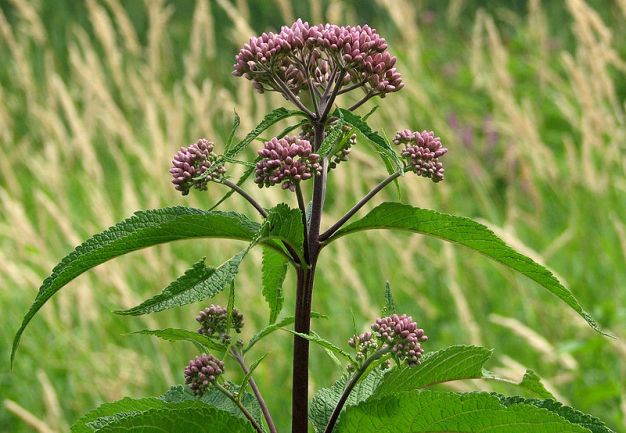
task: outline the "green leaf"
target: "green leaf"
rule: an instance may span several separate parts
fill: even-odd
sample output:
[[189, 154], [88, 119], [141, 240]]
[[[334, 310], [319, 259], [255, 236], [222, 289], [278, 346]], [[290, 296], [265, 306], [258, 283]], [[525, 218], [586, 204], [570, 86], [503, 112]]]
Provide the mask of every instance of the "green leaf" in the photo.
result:
[[284, 330], [305, 339], [322, 347], [323, 348], [328, 350], [337, 355], [341, 356], [348, 361], [352, 363], [356, 362], [353, 358], [351, 354], [315, 333], [306, 334], [294, 331], [286, 328], [281, 328]]
[[88, 413], [72, 426], [71, 433], [127, 433], [131, 432], [142, 433], [205, 433], [207, 429], [207, 422], [210, 422], [212, 433], [254, 433], [254, 429], [247, 421], [228, 412], [214, 407], [198, 400], [190, 400], [179, 402], [168, 402], [162, 399], [156, 398], [132, 399], [126, 398], [113, 403], [107, 403]]
[[598, 332], [607, 335], [600, 326], [581, 306], [577, 300], [567, 288], [563, 286], [555, 276], [546, 268], [511, 248], [486, 227], [468, 218], [439, 213], [431, 210], [421, 209], [398, 203], [382, 203], [363, 218], [339, 230], [331, 239], [335, 239], [358, 231], [378, 229], [394, 229], [429, 235], [468, 247], [519, 272], [533, 280], [548, 290], [562, 300], [587, 321], [590, 326]]
[[130, 309], [115, 312], [122, 315], [140, 315], [157, 312], [176, 307], [200, 301], [214, 296], [219, 293], [233, 281], [238, 272], [240, 264], [249, 249], [245, 249], [215, 269], [207, 268], [202, 271], [198, 262], [182, 276], [168, 286], [159, 294]]
[[346, 123], [350, 124], [355, 128], [365, 137], [374, 144], [377, 152], [385, 163], [389, 172], [392, 173], [402, 170], [402, 164], [400, 159], [391, 145], [384, 137], [372, 130], [366, 122], [362, 118], [347, 110], [338, 108], [337, 111], [337, 115], [342, 117]]
[[304, 238], [304, 232], [301, 214], [299, 209], [291, 209], [288, 205], [281, 203], [269, 210], [267, 218], [261, 228], [261, 232], [260, 239], [266, 240], [271, 239], [278, 239], [291, 245], [300, 256], [301, 261], [305, 260], [302, 257]]
[[[200, 397], [193, 395], [185, 385], [177, 385], [172, 387], [159, 399], [172, 403], [177, 403], [192, 400], [196, 400], [220, 410], [228, 412], [237, 417], [247, 421], [247, 419], [236, 405], [227, 397], [222, 392], [215, 388], [210, 388]], [[262, 425], [262, 412], [258, 402], [253, 394], [243, 391], [241, 394], [241, 402], [251, 415]], [[241, 390], [235, 385], [228, 383], [229, 387], [238, 392]]]
[[268, 354], [266, 353], [263, 355], [252, 364], [250, 366], [248, 370], [248, 371], [243, 378], [239, 387], [239, 396], [242, 396], [241, 392], [245, 391], [250, 380], [252, 376], [252, 375], [256, 369], [265, 358]]
[[[337, 405], [342, 394], [351, 376], [349, 375], [344, 375], [330, 387], [321, 389], [315, 393], [310, 405], [309, 418], [319, 433], [323, 432], [333, 411]], [[384, 374], [382, 370], [378, 369], [374, 369], [368, 375], [361, 379], [353, 389], [345, 403], [343, 408], [356, 405], [368, 399], [377, 387]]]
[[229, 153], [230, 148], [232, 147], [235, 134], [240, 125], [240, 118], [237, 112], [235, 111], [234, 115], [235, 115], [231, 129], [226, 146], [225, 147], [225, 153]]
[[21, 325], [14, 338], [11, 356], [12, 363], [23, 332], [33, 317], [50, 298], [69, 282], [88, 270], [115, 257], [147, 247], [173, 241], [206, 237], [228, 238], [251, 241], [255, 238], [260, 226], [243, 215], [232, 212], [207, 211], [183, 207], [174, 207], [139, 212], [103, 232], [94, 236], [82, 244], [60, 262], [41, 286], [34, 302], [25, 316]]
[[428, 353], [422, 358], [421, 364], [413, 367], [404, 366], [395, 368], [385, 376], [375, 394], [376, 397], [404, 391], [410, 391], [440, 383], [466, 379], [478, 379], [483, 377], [483, 367], [493, 352], [482, 347], [460, 345], [449, 347], [439, 351]]
[[171, 342], [186, 341], [198, 344], [206, 351], [216, 351], [221, 357], [226, 351], [226, 346], [205, 336], [198, 333], [183, 329], [171, 328], [164, 328], [166, 329], [148, 330], [142, 330], [130, 333], [132, 335], [136, 334], [147, 335], [151, 335]]
[[572, 423], [589, 430], [593, 433], [615, 433], [610, 428], [597, 418], [562, 404], [552, 399], [529, 399], [521, 397], [508, 397], [496, 394], [502, 404], [506, 406], [511, 406], [517, 404], [525, 404], [530, 405], [547, 410], [554, 413]]
[[535, 396], [544, 399], [554, 399], [554, 397], [545, 387], [541, 381], [541, 379], [533, 370], [527, 369], [519, 385], [521, 387], [525, 389]]
[[274, 124], [286, 118], [293, 116], [303, 114], [299, 111], [289, 110], [281, 107], [267, 114], [259, 124], [249, 133], [248, 133], [244, 139], [233, 146], [225, 153], [225, 157], [233, 157], [243, 150], [246, 147], [258, 136]]
[[407, 392], [386, 396], [380, 399], [369, 400], [356, 406], [348, 407], [340, 418], [335, 433], [376, 433], [391, 432], [414, 433], [461, 433], [591, 433], [588, 429], [572, 423], [556, 414], [529, 404], [520, 403], [507, 406], [502, 404], [498, 398], [487, 393], [470, 393], [466, 394], [432, 391], [428, 390]]
[[342, 129], [344, 124], [343, 120], [339, 119], [337, 123], [325, 137], [317, 152], [321, 158], [328, 156], [333, 150], [335, 145], [339, 139], [343, 137], [343, 133]]
[[270, 311], [269, 322], [270, 324], [275, 322], [282, 309], [284, 298], [282, 286], [287, 272], [288, 261], [282, 254], [264, 246], [262, 260], [262, 293], [269, 306]]
[[389, 281], [386, 281], [385, 286], [384, 296], [385, 300], [385, 306], [382, 312], [383, 316], [388, 316], [396, 313], [397, 311], [391, 288]]
[[[273, 324], [269, 325], [262, 329], [250, 339], [248, 343], [245, 347], [243, 351], [245, 353], [249, 351], [256, 343], [268, 335], [291, 324], [295, 323], [295, 317], [289, 316]], [[311, 312], [311, 318], [326, 318], [326, 316], [320, 314], [315, 312]]]

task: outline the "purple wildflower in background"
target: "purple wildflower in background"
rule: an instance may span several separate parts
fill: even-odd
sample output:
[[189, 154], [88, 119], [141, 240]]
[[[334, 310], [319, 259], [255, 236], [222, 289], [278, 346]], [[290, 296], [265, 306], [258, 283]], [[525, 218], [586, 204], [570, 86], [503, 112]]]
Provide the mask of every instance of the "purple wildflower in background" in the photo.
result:
[[289, 27], [283, 26], [279, 33], [264, 33], [249, 40], [236, 56], [232, 75], [242, 76], [252, 81], [255, 89], [261, 93], [268, 90], [278, 91], [287, 98], [305, 89], [311, 90], [311, 86], [323, 89], [335, 81], [341, 86], [351, 83], [354, 89], [361, 87], [367, 92], [382, 96], [388, 93], [400, 90], [404, 85], [398, 72], [395, 67], [396, 58], [387, 51], [388, 45], [375, 29], [368, 26], [339, 26], [332, 24], [320, 24], [312, 26], [299, 19]]
[[420, 359], [424, 351], [420, 343], [429, 339], [424, 333], [424, 330], [418, 327], [411, 316], [394, 314], [390, 316], [377, 319], [371, 328], [382, 343], [388, 346], [396, 357], [401, 361], [405, 361], [410, 367], [420, 363]]
[[185, 383], [195, 395], [203, 395], [213, 382], [214, 383], [224, 370], [224, 363], [211, 355], [202, 354], [189, 362], [184, 371], [185, 379]]
[[439, 137], [436, 137], [432, 131], [413, 131], [406, 129], [396, 133], [393, 142], [399, 145], [404, 143], [404, 148], [400, 154], [405, 158], [406, 170], [411, 171], [421, 176], [431, 178], [434, 182], [438, 182], [444, 179], [444, 170], [443, 165], [438, 159], [447, 153], [447, 148], [443, 147]]
[[[226, 343], [230, 342], [230, 337], [228, 334], [228, 312], [226, 308], [216, 305], [211, 305], [198, 313], [196, 319], [202, 326], [198, 329], [198, 333], [211, 337], [215, 337]], [[238, 333], [240, 333], [243, 327], [243, 316], [237, 309], [233, 308], [231, 315], [231, 327]]]
[[[182, 147], [175, 155], [172, 161], [172, 166], [170, 170], [172, 177], [172, 182], [177, 190], [182, 192], [183, 195], [187, 195], [192, 187], [202, 190], [206, 190], [209, 181], [220, 181], [225, 173], [225, 169], [222, 164], [218, 162], [218, 157], [213, 152], [213, 142], [203, 138], [194, 143], [186, 147]], [[196, 179], [201, 175], [203, 179]]]
[[312, 152], [312, 147], [309, 141], [293, 136], [288, 136], [280, 139], [274, 138], [265, 143], [264, 148], [259, 151], [259, 155], [263, 158], [256, 164], [256, 175], [255, 182], [261, 187], [269, 187], [277, 184], [281, 184], [283, 189], [288, 189], [294, 192], [297, 183], [303, 180], [306, 180], [320, 173], [321, 167], [319, 162], [320, 156]]

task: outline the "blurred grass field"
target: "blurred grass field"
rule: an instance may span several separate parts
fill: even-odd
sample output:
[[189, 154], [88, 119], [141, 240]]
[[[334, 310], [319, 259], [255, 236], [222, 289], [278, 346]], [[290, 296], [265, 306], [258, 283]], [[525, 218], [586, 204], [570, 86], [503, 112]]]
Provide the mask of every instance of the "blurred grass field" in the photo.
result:
[[[0, 308], [3, 313], [0, 334], [0, 432], [63, 432], [80, 414], [102, 402], [132, 396], [157, 395], [182, 379], [182, 369], [195, 348], [122, 334], [138, 329], [174, 326], [193, 329], [196, 305], [143, 318], [116, 317], [109, 311], [132, 306], [161, 289], [203, 255], [217, 265], [240, 249], [236, 242], [211, 240], [156, 247], [109, 262], [69, 284], [41, 313], [26, 332], [12, 372], [7, 371], [11, 339], [42, 280], [53, 266], [78, 243], [140, 209], [182, 204], [208, 208], [224, 191], [214, 184], [207, 194], [178, 195], [169, 184], [168, 165], [175, 150], [203, 136], [214, 137], [218, 147], [228, 134], [234, 110], [242, 117], [241, 135], [267, 112], [283, 103], [275, 96], [255, 95], [250, 84], [229, 75], [233, 55], [250, 36], [302, 17], [314, 22], [370, 23], [389, 39], [407, 88], [380, 101], [373, 123], [390, 135], [400, 128], [434, 129], [448, 148], [445, 183], [437, 184], [411, 176], [401, 179], [402, 199], [411, 204], [480, 219], [515, 247], [555, 270], [594, 317], [619, 338], [604, 339], [539, 286], [476, 254], [427, 238], [379, 232], [354, 236], [333, 244], [323, 254], [313, 307], [332, 319], [314, 321], [314, 329], [341, 346], [353, 331], [353, 319], [362, 328], [375, 317], [382, 302], [384, 281], [391, 281], [400, 309], [415, 316], [430, 336], [428, 351], [452, 344], [479, 344], [496, 349], [489, 368], [517, 380], [526, 368], [534, 369], [561, 400], [601, 418], [618, 432], [626, 433], [626, 1], [422, 1], [397, 0], [357, 1], [220, 0], [123, 2], [119, 0], [52, 0], [0, 2]], [[384, 169], [362, 140], [350, 163], [333, 172], [326, 225], [340, 215], [384, 176]], [[288, 423], [289, 382], [290, 335], [279, 334], [257, 346], [256, 355], [271, 353], [258, 370], [258, 381], [284, 430]], [[238, 306], [246, 315], [248, 337], [268, 319], [259, 284], [260, 251], [252, 252], [238, 278]], [[312, 391], [342, 373], [321, 350], [312, 349]], [[295, 206], [295, 198], [281, 190], [261, 191], [249, 184], [264, 205], [285, 201]], [[223, 206], [255, 216], [247, 204], [235, 196]], [[287, 309], [293, 304], [293, 275], [286, 282]], [[492, 389], [490, 384], [462, 383], [460, 389]], [[367, 206], [396, 198], [391, 189]]]

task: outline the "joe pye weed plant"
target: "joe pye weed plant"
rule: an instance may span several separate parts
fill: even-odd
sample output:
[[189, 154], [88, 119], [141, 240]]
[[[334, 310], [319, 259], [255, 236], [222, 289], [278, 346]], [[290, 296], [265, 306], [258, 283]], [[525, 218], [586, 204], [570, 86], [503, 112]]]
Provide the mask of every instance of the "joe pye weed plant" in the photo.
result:
[[[400, 230], [407, 233], [428, 235], [465, 246], [523, 274], [557, 296], [599, 332], [603, 332], [566, 287], [547, 269], [507, 245], [486, 227], [470, 219], [394, 202], [382, 203], [359, 219], [356, 214], [383, 189], [422, 177], [436, 183], [444, 179], [443, 159], [448, 151], [433, 131], [408, 129], [397, 132], [391, 140], [369, 127], [367, 121], [376, 111], [361, 112], [363, 104], [373, 98], [386, 98], [404, 87], [385, 39], [369, 26], [310, 25], [299, 20], [290, 27], [251, 38], [236, 56], [233, 75], [249, 80], [259, 93], [279, 92], [289, 105], [275, 109], [241, 140], [237, 140], [239, 120], [236, 116], [228, 142], [217, 144], [204, 137], [175, 153], [170, 171], [174, 187], [183, 194], [226, 187], [226, 195], [209, 211], [180, 206], [142, 211], [84, 242], [62, 260], [45, 280], [15, 337], [11, 359], [12, 363], [24, 330], [43, 305], [71, 280], [107, 260], [146, 247], [179, 240], [202, 238], [238, 239], [248, 245], [216, 268], [200, 260], [159, 294], [130, 309], [117, 312], [122, 315], [143, 315], [206, 300], [225, 290], [228, 294], [227, 306], [211, 304], [197, 314], [198, 329], [150, 329], [137, 332], [173, 341], [185, 340], [195, 345], [199, 354], [181, 369], [181, 382], [160, 396], [107, 403], [81, 417], [72, 427], [72, 432], [281, 432], [272, 419], [272, 407], [266, 406], [262, 391], [254, 380], [256, 368], [266, 357], [255, 353], [255, 344], [280, 330], [293, 333], [291, 432], [306, 433], [311, 423], [318, 433], [396, 432], [603, 433], [612, 431], [598, 419], [556, 402], [533, 371], [528, 371], [520, 384], [508, 384], [514, 396], [483, 392], [467, 393], [444, 391], [432, 386], [452, 381], [470, 379], [505, 382], [484, 368], [492, 351], [478, 346], [455, 346], [428, 352], [427, 324], [419, 323], [405, 311], [397, 311], [389, 284], [381, 292], [381, 313], [362, 333], [356, 330], [343, 349], [311, 330], [311, 319], [340, 320], [311, 311], [319, 259], [325, 247], [340, 238], [367, 230]], [[380, 157], [381, 181], [337, 221], [323, 221], [328, 179], [350, 161], [351, 152], [369, 144]], [[263, 252], [259, 285], [269, 308], [269, 323], [246, 342], [239, 336], [247, 321], [237, 308], [236, 275], [249, 250], [259, 247]], [[309, 345], [318, 344], [345, 368], [338, 382], [317, 391], [309, 401]], [[286, 202], [267, 207], [253, 196], [250, 178], [260, 188], [283, 188]], [[255, 218], [233, 212], [214, 210], [235, 192], [250, 202]], [[283, 283], [288, 271], [296, 272], [295, 307], [283, 309]], [[241, 152], [258, 141], [263, 142], [255, 162], [239, 160]], [[235, 181], [229, 176], [229, 165], [243, 165], [245, 173]], [[276, 137], [261, 138], [264, 132], [280, 122], [284, 128]], [[244, 380], [236, 382], [227, 379], [233, 370], [240, 370]]]

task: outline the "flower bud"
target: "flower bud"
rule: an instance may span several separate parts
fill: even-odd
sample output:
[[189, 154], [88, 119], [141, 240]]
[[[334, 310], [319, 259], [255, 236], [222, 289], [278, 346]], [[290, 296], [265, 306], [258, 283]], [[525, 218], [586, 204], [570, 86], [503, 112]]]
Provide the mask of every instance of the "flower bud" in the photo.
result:
[[[196, 319], [202, 326], [198, 329], [198, 333], [211, 337], [217, 338], [226, 344], [230, 341], [230, 337], [228, 334], [228, 312], [226, 308], [216, 305], [211, 305], [198, 313]], [[243, 327], [243, 315], [234, 307], [231, 314], [231, 327], [238, 333], [240, 333]]]
[[444, 179], [444, 170], [443, 165], [438, 159], [446, 154], [448, 150], [442, 146], [440, 138], [435, 136], [432, 131], [424, 131], [420, 132], [407, 130], [397, 132], [393, 141], [396, 144], [404, 144], [404, 148], [401, 153], [405, 161], [405, 167], [407, 171], [412, 171], [420, 176], [431, 178], [435, 183]]
[[294, 191], [297, 183], [303, 180], [309, 179], [315, 175], [320, 174], [321, 168], [319, 161], [319, 155], [312, 153], [312, 147], [309, 141], [292, 136], [288, 136], [280, 139], [274, 138], [265, 143], [264, 148], [259, 151], [259, 155], [263, 158], [256, 164], [256, 172], [255, 182], [261, 187], [269, 187], [277, 184], [281, 184], [282, 188]]
[[424, 351], [420, 343], [428, 340], [428, 337], [424, 334], [424, 330], [419, 328], [410, 316], [394, 314], [390, 316], [377, 319], [371, 328], [375, 333], [381, 344], [385, 345], [390, 348], [394, 357], [401, 361], [405, 361], [410, 367], [420, 363], [420, 359]]
[[214, 383], [224, 370], [224, 363], [220, 360], [211, 355], [202, 354], [189, 362], [184, 371], [185, 378], [185, 382], [189, 387], [193, 394], [198, 395], [203, 395], [213, 382]]
[[218, 161], [218, 157], [213, 152], [213, 142], [203, 138], [187, 147], [182, 147], [174, 156], [172, 162], [172, 166], [169, 171], [172, 176], [172, 182], [177, 190], [181, 192], [183, 195], [187, 195], [192, 187], [194, 187], [199, 190], [206, 190], [209, 181], [220, 181], [225, 173], [225, 169], [222, 163]]

